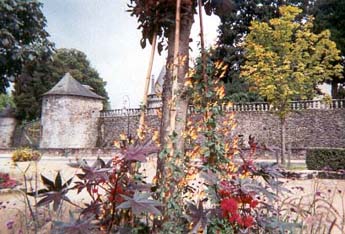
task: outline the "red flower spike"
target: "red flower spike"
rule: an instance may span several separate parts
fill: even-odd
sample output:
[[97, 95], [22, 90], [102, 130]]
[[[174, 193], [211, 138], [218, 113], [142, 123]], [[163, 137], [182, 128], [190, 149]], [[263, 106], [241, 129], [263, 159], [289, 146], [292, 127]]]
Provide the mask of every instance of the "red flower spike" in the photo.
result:
[[238, 205], [237, 201], [235, 199], [231, 198], [227, 198], [222, 200], [220, 206], [221, 204], [221, 207], [222, 211], [226, 211], [231, 214], [233, 214], [237, 213]]
[[253, 226], [254, 222], [254, 220], [252, 216], [246, 216], [242, 217], [242, 222], [244, 227], [249, 228], [252, 226]]
[[250, 203], [250, 207], [253, 208], [255, 208], [258, 204], [259, 202], [256, 200], [252, 200]]
[[230, 216], [229, 218], [229, 222], [232, 223], [238, 222], [238, 221], [240, 218], [239, 214], [236, 213], [232, 214], [231, 218]]

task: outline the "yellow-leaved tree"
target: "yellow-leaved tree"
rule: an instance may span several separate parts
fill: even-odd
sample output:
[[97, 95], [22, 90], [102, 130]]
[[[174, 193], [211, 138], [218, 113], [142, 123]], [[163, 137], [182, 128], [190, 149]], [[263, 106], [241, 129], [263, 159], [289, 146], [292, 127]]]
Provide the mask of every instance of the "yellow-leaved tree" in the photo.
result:
[[301, 100], [311, 98], [316, 94], [315, 88], [319, 83], [332, 77], [341, 77], [342, 67], [339, 62], [340, 58], [339, 53], [334, 42], [330, 40], [330, 33], [327, 29], [319, 34], [312, 33], [313, 21], [312, 17], [307, 17], [298, 22], [297, 17], [303, 10], [293, 6], [283, 6], [279, 9], [281, 17], [272, 19], [267, 23], [253, 21], [251, 26], [250, 31], [245, 40], [245, 55], [247, 60], [245, 64], [241, 69], [241, 76], [247, 79], [253, 88], [261, 95], [265, 97], [281, 120], [281, 162], [285, 164], [285, 138], [286, 120], [287, 116], [291, 110], [290, 102], [296, 100]]

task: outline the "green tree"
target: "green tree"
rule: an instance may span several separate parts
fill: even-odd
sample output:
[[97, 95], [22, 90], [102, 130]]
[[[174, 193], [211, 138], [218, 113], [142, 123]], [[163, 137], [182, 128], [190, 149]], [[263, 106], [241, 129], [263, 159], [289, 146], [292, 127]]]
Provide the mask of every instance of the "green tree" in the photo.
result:
[[0, 54], [0, 93], [6, 93], [6, 88], [8, 88], [11, 80], [12, 82], [15, 77], [21, 73], [22, 68], [25, 63], [34, 59], [39, 56], [43, 52], [47, 54], [52, 53], [52, 44], [47, 40], [48, 34], [44, 28], [46, 25], [46, 20], [41, 10], [42, 5], [39, 1], [33, 0], [1, 0], [0, 3]]
[[[345, 27], [344, 29], [345, 21], [345, 0], [317, 0], [313, 8], [312, 12], [315, 18], [314, 28], [314, 32], [318, 33], [326, 29], [330, 30], [331, 34], [331, 40], [335, 42], [338, 48], [341, 52], [343, 62], [341, 63], [345, 64]], [[334, 77], [331, 81], [327, 81], [332, 85], [332, 98], [345, 98], [344, 92], [345, 84], [345, 79], [341, 79], [338, 77]], [[342, 73], [345, 74], [345, 69]]]
[[257, 90], [260, 95], [264, 96], [271, 105], [278, 115], [281, 121], [281, 141], [282, 163], [285, 163], [285, 138], [286, 118], [290, 110], [290, 101], [311, 98], [315, 95], [315, 88], [317, 84], [334, 76], [341, 77], [342, 66], [338, 63], [340, 59], [339, 52], [336, 48], [336, 44], [329, 39], [330, 35], [329, 31], [323, 31], [319, 34], [315, 34], [311, 32], [313, 25], [312, 18], [307, 18], [302, 24], [295, 21], [297, 15], [302, 12], [299, 8], [291, 6], [284, 6], [279, 8], [281, 17], [272, 19], [268, 23], [253, 21], [250, 27], [250, 32], [246, 38], [245, 43], [246, 62], [242, 68], [241, 75], [247, 79], [252, 84], [252, 88]]
[[7, 107], [14, 107], [13, 97], [11, 95], [5, 94], [0, 94], [0, 112], [6, 108]]
[[267, 22], [271, 19], [279, 16], [279, 6], [286, 4], [293, 4], [302, 6], [305, 12], [308, 12], [310, 1], [300, 0], [245, 0], [233, 0], [232, 8], [225, 14], [220, 16], [220, 24], [218, 28], [218, 37], [217, 46], [214, 50], [211, 55], [214, 61], [220, 60], [228, 65], [227, 73], [223, 80], [226, 84], [226, 92], [227, 98], [235, 102], [241, 102], [262, 101], [263, 97], [262, 97], [252, 90], [249, 90], [249, 86], [248, 82], [240, 77], [240, 73], [241, 67], [245, 62], [243, 43], [242, 43], [245, 37], [249, 32], [249, 28], [251, 20], [256, 20], [262, 22]]
[[82, 84], [90, 86], [95, 93], [108, 99], [108, 95], [105, 89], [106, 84], [95, 69], [91, 67], [90, 63], [84, 53], [75, 49], [58, 49], [53, 55], [51, 59], [43, 58], [34, 60], [26, 64], [21, 75], [16, 79], [13, 93], [16, 106], [16, 113], [18, 118], [21, 119], [31, 120], [40, 117], [41, 109], [42, 94], [48, 91], [62, 78], [65, 73], [70, 72], [72, 76]]

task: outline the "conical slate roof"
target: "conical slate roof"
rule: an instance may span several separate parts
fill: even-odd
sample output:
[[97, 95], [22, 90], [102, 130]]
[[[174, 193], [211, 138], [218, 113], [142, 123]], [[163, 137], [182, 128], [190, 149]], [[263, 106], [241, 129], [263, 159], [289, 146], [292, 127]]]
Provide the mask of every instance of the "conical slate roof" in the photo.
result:
[[46, 92], [43, 96], [52, 95], [56, 95], [79, 96], [92, 98], [99, 99], [105, 99], [105, 98], [98, 95], [87, 88], [74, 79], [70, 74], [71, 73], [66, 73], [63, 77], [50, 91]]

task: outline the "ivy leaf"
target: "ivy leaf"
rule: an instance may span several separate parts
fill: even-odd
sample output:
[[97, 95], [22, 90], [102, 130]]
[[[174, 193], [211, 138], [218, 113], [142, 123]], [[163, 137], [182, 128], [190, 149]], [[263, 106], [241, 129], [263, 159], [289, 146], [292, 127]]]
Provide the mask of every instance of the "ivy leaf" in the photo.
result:
[[133, 197], [129, 197], [124, 195], [120, 195], [126, 200], [118, 206], [117, 205], [116, 209], [131, 209], [134, 214], [149, 213], [156, 215], [161, 215], [161, 214], [160, 210], [156, 207], [162, 206], [162, 204], [156, 200], [150, 199], [148, 198], [152, 195], [149, 193], [140, 193], [136, 191]]

